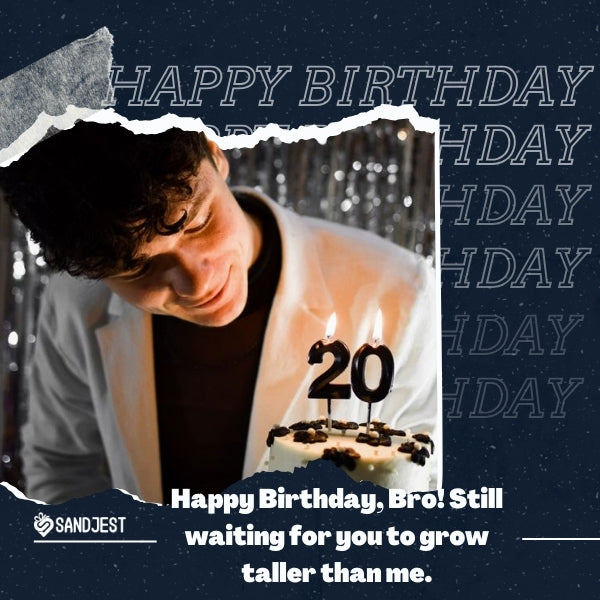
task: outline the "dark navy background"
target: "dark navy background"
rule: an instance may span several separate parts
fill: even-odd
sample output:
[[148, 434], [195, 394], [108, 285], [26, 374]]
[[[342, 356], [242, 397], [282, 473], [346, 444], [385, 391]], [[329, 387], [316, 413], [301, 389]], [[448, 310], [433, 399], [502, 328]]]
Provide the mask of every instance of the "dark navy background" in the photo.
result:
[[[135, 65], [152, 65], [149, 90], [168, 64], [178, 64], [185, 84], [193, 85], [193, 65], [217, 65], [225, 72], [229, 65], [293, 65], [293, 70], [275, 90], [273, 107], [257, 107], [260, 90], [236, 94], [236, 107], [219, 108], [225, 86], [205, 94], [202, 109], [167, 109], [178, 114], [198, 116], [220, 128], [232, 123], [260, 124], [272, 121], [292, 125], [326, 123], [358, 112], [365, 65], [453, 65], [461, 76], [464, 65], [482, 65], [473, 90], [474, 106], [457, 107], [458, 92], [447, 91], [445, 107], [428, 106], [436, 88], [425, 78], [417, 94], [417, 111], [451, 125], [451, 137], [459, 137], [461, 123], [476, 124], [470, 166], [453, 166], [456, 151], [444, 151], [440, 183], [452, 186], [451, 197], [458, 197], [462, 185], [477, 185], [468, 227], [452, 224], [457, 211], [445, 209], [440, 243], [456, 258], [464, 246], [478, 248], [469, 289], [454, 288], [455, 274], [444, 273], [443, 325], [451, 330], [455, 315], [468, 314], [461, 356], [444, 355], [444, 393], [456, 392], [456, 378], [469, 379], [459, 416], [444, 418], [444, 488], [504, 487], [504, 510], [413, 510], [363, 517], [348, 511], [264, 511], [246, 518], [206, 517], [198, 511], [176, 511], [138, 503], [116, 493], [43, 510], [51, 515], [128, 515], [128, 536], [159, 539], [153, 546], [68, 546], [34, 545], [33, 519], [41, 507], [15, 499], [0, 487], [0, 598], [87, 597], [259, 598], [265, 595], [320, 598], [365, 597], [392, 598], [407, 592], [417, 598], [561, 598], [575, 594], [589, 597], [598, 589], [600, 542], [523, 542], [520, 537], [599, 537], [600, 529], [598, 454], [598, 259], [596, 231], [600, 211], [594, 199], [598, 181], [598, 149], [594, 129], [573, 149], [574, 166], [557, 166], [563, 148], [555, 124], [597, 123], [598, 72], [590, 74], [575, 91], [576, 107], [559, 107], [565, 88], [558, 65], [598, 65], [599, 10], [595, 2], [486, 3], [465, 1], [459, 6], [418, 2], [297, 2], [286, 0], [252, 8], [240, 2], [121, 2], [110, 7], [62, 1], [0, 7], [0, 79], [55, 50], [106, 25], [115, 37], [114, 60], [132, 77]], [[439, 548], [427, 553], [414, 549], [360, 548], [346, 553], [309, 549], [276, 553], [252, 548], [187, 548], [183, 529], [219, 529], [226, 523], [254, 522], [257, 528], [287, 529], [296, 520], [311, 529], [384, 529], [392, 524], [401, 529], [490, 529], [489, 544], [483, 548]], [[247, 561], [258, 567], [281, 559], [297, 567], [339, 561], [350, 566], [421, 566], [434, 578], [431, 584], [318, 584], [243, 584], [239, 568]], [[545, 247], [551, 288], [536, 290], [531, 281], [522, 289], [476, 290], [485, 246], [510, 247], [521, 263], [534, 246]], [[476, 167], [475, 161], [481, 150], [483, 124], [510, 124], [520, 145], [534, 123], [545, 123], [552, 167], [536, 166], [530, 157], [525, 166]], [[483, 93], [486, 65], [512, 66], [524, 84], [535, 65], [547, 65], [555, 107], [540, 107], [534, 94], [528, 107], [477, 108]], [[528, 356], [526, 344], [516, 356], [469, 356], [477, 314], [503, 315], [514, 333], [525, 314], [538, 314], [544, 355]], [[521, 202], [534, 184], [545, 184], [551, 226], [536, 226], [531, 215], [524, 226], [477, 227], [485, 184], [508, 184]], [[527, 377], [537, 378], [542, 416], [531, 419], [527, 405], [513, 418], [471, 419], [478, 377], [496, 377], [504, 382], [513, 398]], [[362, 65], [352, 107], [336, 107], [340, 84], [333, 101], [322, 107], [298, 107], [306, 79], [305, 65], [329, 65], [342, 77], [345, 65]], [[231, 491], [253, 491], [282, 483], [289, 492], [316, 485], [331, 491], [341, 484], [350, 492], [362, 489], [324, 464], [294, 478], [266, 474], [240, 483]], [[564, 206], [554, 189], [557, 184], [592, 184], [592, 191], [574, 208], [574, 226], [556, 226]], [[567, 338], [565, 356], [551, 356], [554, 337], [548, 314], [583, 314], [585, 319]], [[563, 270], [555, 248], [592, 247], [592, 252], [575, 271], [573, 289], [557, 288]], [[548, 377], [585, 379], [565, 404], [565, 418], [550, 418], [555, 402]], [[168, 110], [128, 107], [126, 93], [116, 109], [132, 119], [155, 118]], [[404, 93], [407, 82], [400, 79], [394, 87]], [[446, 399], [446, 416], [454, 405]]]

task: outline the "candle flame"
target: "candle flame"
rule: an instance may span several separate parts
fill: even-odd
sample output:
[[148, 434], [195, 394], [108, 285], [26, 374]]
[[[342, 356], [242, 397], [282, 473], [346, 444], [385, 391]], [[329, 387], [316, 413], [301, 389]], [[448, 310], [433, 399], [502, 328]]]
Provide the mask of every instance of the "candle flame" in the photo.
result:
[[380, 343], [382, 339], [382, 313], [381, 309], [378, 309], [373, 330], [373, 343], [376, 345]]
[[325, 339], [328, 340], [334, 335], [336, 329], [337, 323], [337, 316], [335, 312], [331, 314], [327, 323], [325, 334]]

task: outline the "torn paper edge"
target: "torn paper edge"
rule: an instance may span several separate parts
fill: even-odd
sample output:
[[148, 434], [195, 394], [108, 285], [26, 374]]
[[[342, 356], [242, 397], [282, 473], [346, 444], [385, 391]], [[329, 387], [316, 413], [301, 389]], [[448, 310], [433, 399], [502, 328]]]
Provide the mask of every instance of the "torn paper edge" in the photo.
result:
[[62, 130], [69, 129], [79, 120], [84, 120], [97, 111], [96, 109], [76, 107], [72, 105], [68, 105], [65, 113], [59, 116], [55, 116], [49, 115], [43, 111], [39, 114], [33, 125], [24, 132], [6, 148], [0, 150], [0, 167], [6, 167], [12, 162], [17, 160], [22, 156], [30, 149], [43, 139], [49, 129], [53, 127]]
[[[1, 481], [0, 485], [13, 494], [17, 499], [31, 502], [37, 504], [49, 506], [57, 506], [65, 504], [71, 501], [71, 500], [58, 504], [51, 504], [43, 501], [28, 497], [16, 487], [5, 481]], [[130, 497], [133, 500], [145, 504], [154, 504], [157, 506], [163, 506], [163, 505], [142, 500], [138, 496], [120, 488], [111, 488], [111, 491], [118, 491], [125, 495]], [[81, 498], [77, 498], [77, 500], [83, 500], [91, 496], [86, 496]]]
[[224, 150], [236, 148], [252, 148], [260, 142], [276, 137], [284, 143], [293, 143], [301, 140], [314, 139], [321, 144], [325, 144], [328, 138], [353, 129], [368, 125], [379, 119], [394, 120], [408, 119], [415, 130], [431, 133], [436, 133], [439, 129], [439, 120], [420, 116], [413, 105], [381, 105], [373, 109], [350, 116], [324, 126], [314, 125], [305, 125], [286, 130], [273, 122], [258, 128], [251, 134], [239, 134], [224, 136], [219, 136], [199, 118], [183, 117], [170, 113], [153, 120], [130, 120], [119, 114], [113, 109], [105, 109], [95, 113], [84, 120], [103, 124], [118, 123], [134, 133], [157, 134], [174, 127], [187, 131], [204, 131], [208, 138], [218, 143], [219, 147]]
[[43, 138], [48, 129], [52, 127], [63, 130], [73, 127], [76, 121], [80, 119], [101, 124], [117, 123], [136, 134], [157, 134], [174, 127], [187, 131], [204, 131], [207, 137], [217, 143], [222, 150], [229, 150], [235, 148], [252, 148], [260, 142], [276, 137], [284, 143], [293, 143], [301, 140], [314, 139], [321, 144], [325, 144], [328, 138], [350, 130], [368, 125], [379, 119], [396, 120], [407, 119], [416, 130], [435, 134], [439, 128], [439, 120], [419, 116], [413, 105], [381, 105], [373, 109], [350, 116], [324, 126], [306, 125], [291, 129], [285, 129], [274, 123], [258, 128], [251, 134], [240, 134], [225, 136], [217, 136], [212, 129], [199, 118], [183, 117], [170, 113], [153, 120], [130, 120], [110, 108], [98, 110], [69, 105], [66, 112], [59, 116], [50, 116], [43, 112], [38, 117], [35, 123], [7, 148], [0, 150], [0, 167], [6, 166], [19, 158]]

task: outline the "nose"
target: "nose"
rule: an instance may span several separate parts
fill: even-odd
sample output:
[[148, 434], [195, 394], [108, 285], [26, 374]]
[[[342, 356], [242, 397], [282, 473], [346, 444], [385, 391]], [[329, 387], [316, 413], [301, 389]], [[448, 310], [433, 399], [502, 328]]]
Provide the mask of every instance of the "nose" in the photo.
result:
[[171, 264], [168, 273], [170, 287], [177, 296], [183, 298], [188, 298], [200, 301], [206, 294], [210, 285], [212, 273], [212, 269], [210, 261], [206, 257], [199, 256], [197, 252], [182, 249], [173, 254]]

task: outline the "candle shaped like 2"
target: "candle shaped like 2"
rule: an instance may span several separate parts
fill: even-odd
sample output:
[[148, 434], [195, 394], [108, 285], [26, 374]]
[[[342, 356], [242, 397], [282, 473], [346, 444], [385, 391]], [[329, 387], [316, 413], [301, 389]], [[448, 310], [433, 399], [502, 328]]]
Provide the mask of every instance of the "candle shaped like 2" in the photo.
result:
[[346, 369], [350, 361], [350, 353], [347, 346], [341, 340], [330, 341], [336, 327], [337, 321], [336, 312], [330, 316], [326, 329], [325, 338], [314, 343], [309, 350], [308, 359], [309, 364], [322, 363], [324, 354], [331, 353], [334, 358], [332, 365], [311, 383], [308, 394], [308, 398], [327, 398], [328, 426], [331, 429], [331, 399], [349, 399], [351, 388], [349, 384], [335, 384], [330, 382]]
[[[368, 404], [367, 434], [370, 426], [371, 404], [382, 400], [390, 393], [394, 375], [394, 358], [388, 347], [380, 343], [382, 338], [382, 314], [379, 308], [373, 332], [373, 345], [366, 343], [359, 348], [353, 357], [351, 373], [352, 388], [357, 397]], [[367, 358], [372, 355], [377, 356], [381, 364], [381, 370], [379, 384], [373, 389], [367, 385], [365, 371]]]

